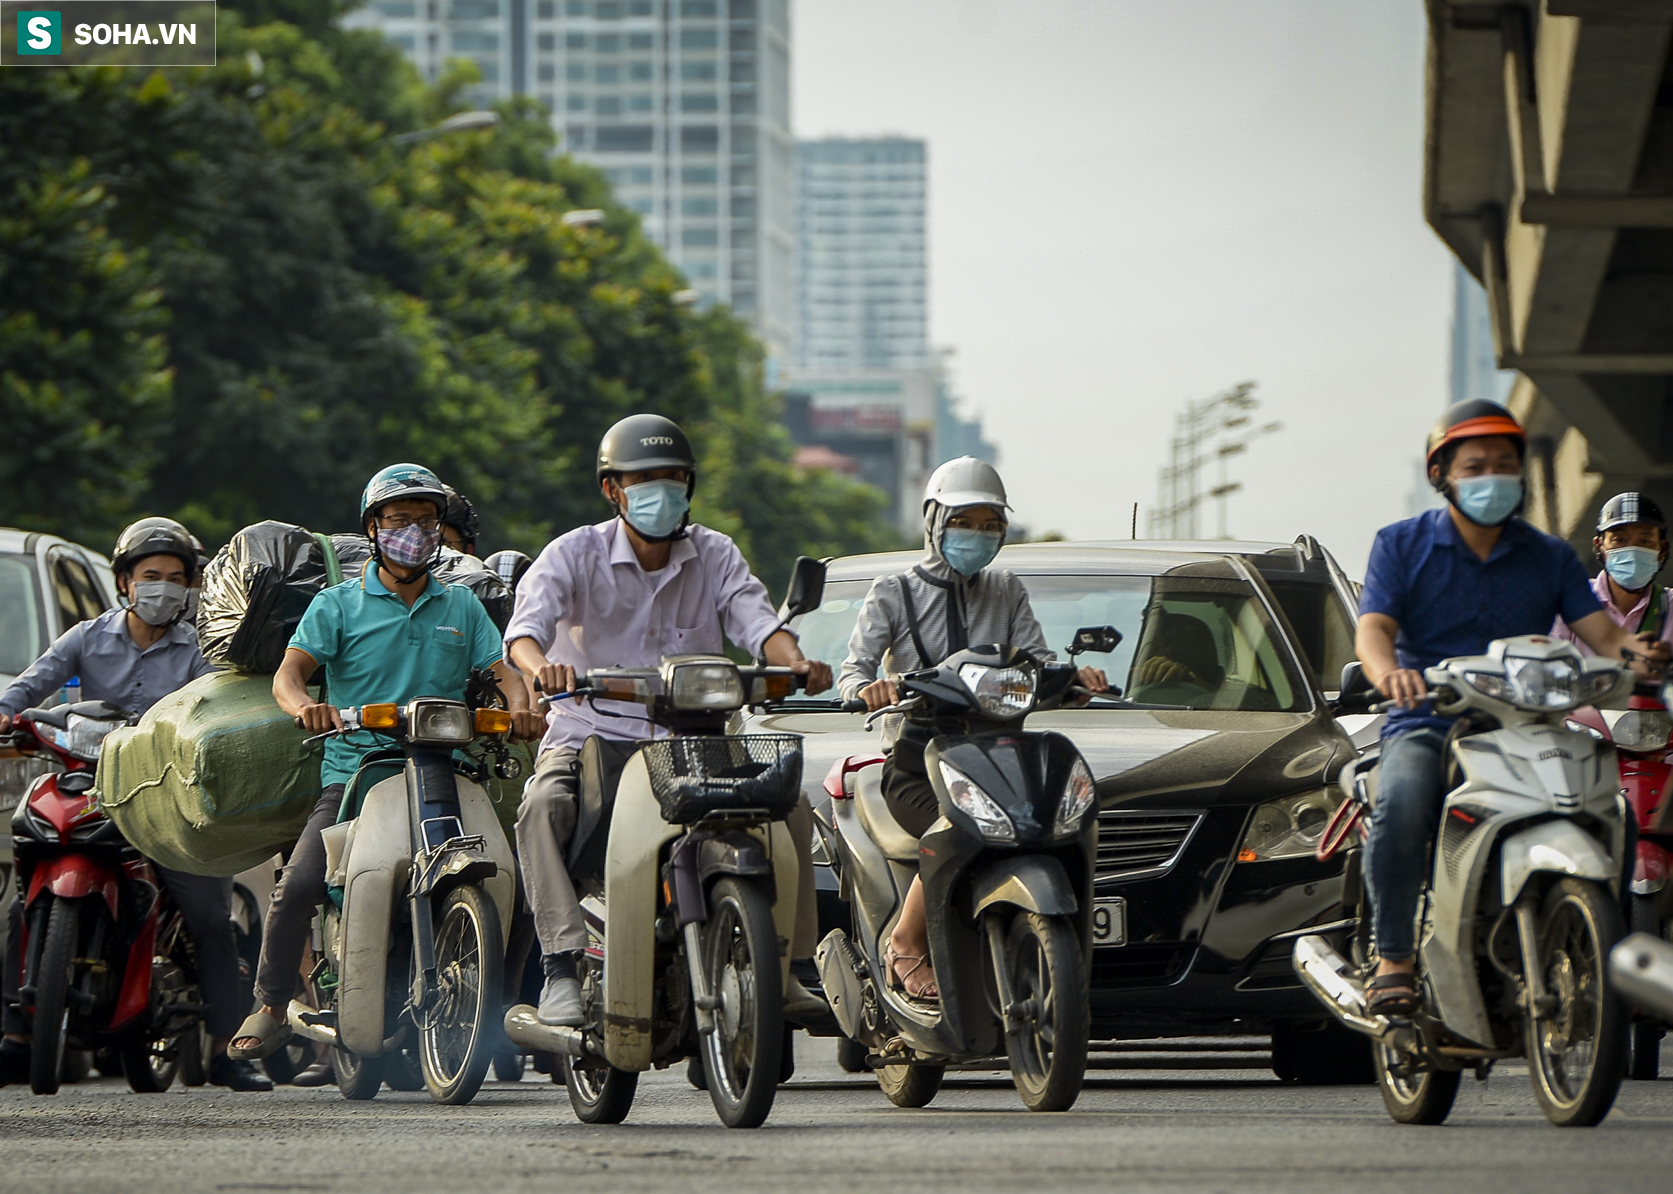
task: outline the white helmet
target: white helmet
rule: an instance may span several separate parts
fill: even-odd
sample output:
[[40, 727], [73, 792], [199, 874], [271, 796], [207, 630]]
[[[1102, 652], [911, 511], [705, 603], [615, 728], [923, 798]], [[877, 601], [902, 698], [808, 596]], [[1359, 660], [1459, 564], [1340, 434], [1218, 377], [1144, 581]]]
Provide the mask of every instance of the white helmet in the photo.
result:
[[969, 456], [963, 456], [942, 464], [934, 472], [927, 483], [923, 508], [928, 511], [932, 503], [951, 509], [977, 505], [989, 505], [1008, 510], [1009, 506], [1004, 485], [996, 469], [985, 461]]

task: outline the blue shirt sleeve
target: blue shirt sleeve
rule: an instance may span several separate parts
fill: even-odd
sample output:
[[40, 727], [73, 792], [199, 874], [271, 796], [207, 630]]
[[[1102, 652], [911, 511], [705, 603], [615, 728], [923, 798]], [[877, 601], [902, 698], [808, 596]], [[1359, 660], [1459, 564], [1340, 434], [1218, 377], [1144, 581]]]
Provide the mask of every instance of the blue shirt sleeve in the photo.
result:
[[1601, 610], [1602, 606], [1591, 588], [1590, 579], [1572, 546], [1565, 541], [1555, 540], [1555, 560], [1559, 581], [1559, 613], [1563, 621], [1571, 626], [1579, 619]]
[[87, 623], [81, 622], [67, 630], [0, 695], [0, 712], [11, 715], [35, 706], [80, 672], [82, 636]]
[[342, 645], [342, 615], [340, 604], [333, 595], [332, 590], [328, 589], [315, 597], [304, 614], [288, 646], [305, 652], [321, 665], [336, 661], [340, 654]]
[[1409, 579], [1402, 565], [1401, 554], [1394, 533], [1397, 525], [1382, 528], [1377, 534], [1370, 553], [1360, 597], [1359, 611], [1361, 615], [1372, 613], [1386, 615], [1401, 624], [1404, 620], [1409, 589]]
[[466, 598], [461, 604], [465, 611], [472, 669], [486, 669], [503, 658], [503, 647], [500, 634], [477, 597], [470, 590], [460, 587], [460, 592]]

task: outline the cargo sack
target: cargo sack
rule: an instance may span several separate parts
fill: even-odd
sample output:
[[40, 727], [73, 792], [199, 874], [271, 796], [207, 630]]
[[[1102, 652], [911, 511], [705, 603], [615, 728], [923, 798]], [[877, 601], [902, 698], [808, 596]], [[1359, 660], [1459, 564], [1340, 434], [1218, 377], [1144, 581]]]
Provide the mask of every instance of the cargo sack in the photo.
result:
[[302, 527], [268, 520], [239, 530], [206, 567], [197, 624], [200, 649], [211, 663], [245, 672], [270, 674], [277, 671], [289, 642], [313, 597], [327, 586], [327, 570], [324, 554], [317, 539]]
[[225, 672], [203, 676], [155, 704], [135, 726], [115, 729], [105, 739], [95, 780], [98, 804], [134, 847], [166, 867], [200, 875], [231, 876], [293, 846], [319, 798], [322, 744], [304, 745], [306, 735], [274, 702], [268, 677]]

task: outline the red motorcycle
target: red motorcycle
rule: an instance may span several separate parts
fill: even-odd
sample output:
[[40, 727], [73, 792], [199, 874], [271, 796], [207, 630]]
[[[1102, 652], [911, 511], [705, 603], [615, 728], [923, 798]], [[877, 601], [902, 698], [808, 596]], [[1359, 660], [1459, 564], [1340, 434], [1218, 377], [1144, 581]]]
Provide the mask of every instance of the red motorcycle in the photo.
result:
[[[1631, 885], [1630, 929], [1673, 941], [1673, 887], [1668, 883], [1673, 871], [1673, 807], [1665, 800], [1673, 773], [1673, 719], [1659, 696], [1645, 692], [1631, 696], [1628, 710], [1578, 709], [1568, 720], [1570, 724], [1616, 745], [1622, 791], [1636, 812], [1639, 835]], [[1633, 1023], [1627, 1076], [1634, 1079], [1653, 1080], [1658, 1077], [1660, 1043], [1666, 1031], [1658, 1019], [1640, 1016]]]
[[11, 829], [22, 909], [19, 1002], [32, 1019], [31, 1088], [39, 1095], [58, 1091], [66, 1048], [115, 1051], [132, 1089], [144, 1092], [166, 1090], [179, 1072], [188, 1084], [202, 1084], [206, 1065], [201, 1028], [204, 1006], [197, 989], [190, 939], [151, 865], [100, 811], [93, 791], [96, 766], [105, 735], [131, 720], [125, 712], [101, 701], [82, 702], [21, 712], [6, 743], [24, 754], [50, 753], [64, 769], [37, 777], [13, 815]]

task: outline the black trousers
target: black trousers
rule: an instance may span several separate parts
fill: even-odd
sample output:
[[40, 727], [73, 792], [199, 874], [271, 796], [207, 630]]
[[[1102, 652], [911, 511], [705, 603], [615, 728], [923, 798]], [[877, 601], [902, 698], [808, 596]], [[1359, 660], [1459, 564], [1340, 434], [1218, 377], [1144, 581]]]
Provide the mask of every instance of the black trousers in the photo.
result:
[[[231, 918], [232, 879], [193, 875], [152, 864], [180, 912], [198, 960], [198, 977], [204, 1000], [211, 1006], [205, 1024], [213, 1036], [230, 1036], [242, 1021], [250, 1001], [247, 984], [240, 973], [235, 931]], [[8, 930], [2, 986], [5, 1011], [0, 1016], [0, 1029], [7, 1033], [28, 1034], [32, 1025], [16, 1003], [22, 967], [22, 899], [14, 897], [8, 909]]]
[[922, 771], [914, 772], [908, 762], [905, 766], [897, 765], [896, 759], [892, 756], [885, 764], [882, 779], [882, 795], [897, 823], [907, 832], [916, 837], [921, 836], [940, 815], [938, 800], [930, 780]]
[[298, 989], [303, 950], [315, 912], [326, 893], [326, 858], [322, 831], [336, 823], [345, 788], [342, 783], [325, 786], [272, 894], [264, 928], [261, 958], [256, 977], [255, 993], [264, 1005], [283, 1009]]

